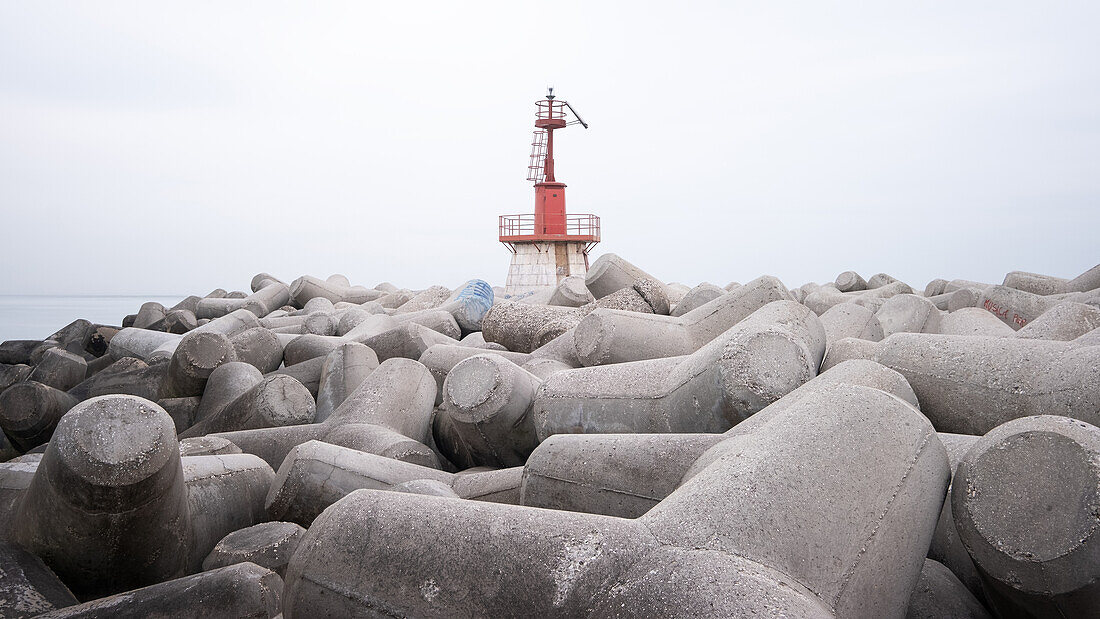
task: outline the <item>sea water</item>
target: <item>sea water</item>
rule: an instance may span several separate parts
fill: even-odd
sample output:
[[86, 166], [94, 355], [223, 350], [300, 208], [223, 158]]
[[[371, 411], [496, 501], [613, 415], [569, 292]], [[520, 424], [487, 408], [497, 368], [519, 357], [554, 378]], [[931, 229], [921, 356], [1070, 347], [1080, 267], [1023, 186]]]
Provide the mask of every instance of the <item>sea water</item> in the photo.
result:
[[77, 319], [82, 318], [96, 324], [120, 326], [125, 315], [137, 313], [144, 302], [153, 301], [159, 302], [166, 307], [171, 307], [183, 299], [186, 295], [172, 296], [74, 296], [0, 295], [0, 341], [22, 339], [41, 340]]

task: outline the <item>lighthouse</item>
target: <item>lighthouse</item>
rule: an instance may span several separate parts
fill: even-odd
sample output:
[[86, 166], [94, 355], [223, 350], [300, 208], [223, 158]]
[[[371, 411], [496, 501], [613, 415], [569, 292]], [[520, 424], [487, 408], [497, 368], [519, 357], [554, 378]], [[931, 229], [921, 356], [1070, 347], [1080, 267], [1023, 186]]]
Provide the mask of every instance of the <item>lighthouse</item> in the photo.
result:
[[566, 214], [565, 185], [556, 178], [554, 167], [554, 131], [578, 124], [587, 129], [587, 125], [567, 101], [557, 99], [549, 87], [547, 97], [536, 102], [535, 128], [527, 179], [535, 184], [535, 208], [533, 214], [501, 215], [499, 219], [499, 239], [512, 253], [505, 293], [513, 295], [556, 286], [563, 279], [571, 275], [586, 275], [588, 267], [588, 253], [600, 240], [600, 218], [591, 214]]

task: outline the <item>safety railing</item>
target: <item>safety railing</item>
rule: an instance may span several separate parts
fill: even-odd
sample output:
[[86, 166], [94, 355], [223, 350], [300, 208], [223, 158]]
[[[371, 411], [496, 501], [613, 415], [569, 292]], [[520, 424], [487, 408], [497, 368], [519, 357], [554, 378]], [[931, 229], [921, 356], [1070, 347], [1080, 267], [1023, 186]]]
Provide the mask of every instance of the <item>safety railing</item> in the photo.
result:
[[590, 214], [580, 214], [566, 215], [564, 226], [560, 222], [539, 221], [535, 214], [529, 214], [503, 215], [499, 216], [499, 232], [500, 240], [506, 242], [510, 240], [525, 240], [517, 237], [530, 237], [534, 240], [549, 239], [556, 237], [582, 237], [575, 240], [590, 242], [599, 242], [601, 233], [600, 217]]

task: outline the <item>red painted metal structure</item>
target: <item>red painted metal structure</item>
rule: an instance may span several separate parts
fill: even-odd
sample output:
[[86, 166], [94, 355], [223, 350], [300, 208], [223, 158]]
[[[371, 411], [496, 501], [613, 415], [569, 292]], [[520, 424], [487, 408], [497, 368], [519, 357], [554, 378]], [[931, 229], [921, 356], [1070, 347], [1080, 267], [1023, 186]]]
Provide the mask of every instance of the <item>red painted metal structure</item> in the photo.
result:
[[[551, 87], [546, 98], [535, 103], [537, 107], [534, 133], [527, 180], [535, 182], [535, 214], [502, 215], [499, 219], [499, 240], [514, 252], [514, 243], [549, 241], [556, 242], [575, 242], [585, 244], [585, 253], [600, 240], [600, 218], [591, 214], [567, 215], [565, 205], [565, 184], [557, 181], [554, 169], [554, 130], [577, 124], [588, 127], [566, 100], [556, 100]], [[567, 120], [566, 109], [574, 116], [576, 120]]]

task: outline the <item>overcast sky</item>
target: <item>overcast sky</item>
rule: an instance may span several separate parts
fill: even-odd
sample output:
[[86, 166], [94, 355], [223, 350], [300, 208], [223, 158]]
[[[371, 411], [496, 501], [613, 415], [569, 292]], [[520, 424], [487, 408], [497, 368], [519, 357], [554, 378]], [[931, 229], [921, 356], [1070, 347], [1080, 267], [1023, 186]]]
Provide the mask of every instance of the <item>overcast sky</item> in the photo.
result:
[[510, 255], [496, 240], [498, 215], [533, 211], [533, 188], [525, 179], [535, 102], [552, 83], [592, 127], [571, 127], [556, 136], [558, 178], [568, 184], [568, 211], [600, 215], [605, 239], [592, 253], [616, 252], [665, 281], [728, 283], [773, 273], [792, 287], [852, 268], [867, 276], [882, 270], [920, 287], [935, 276], [1000, 282], [1007, 270], [1028, 270], [1071, 278], [1100, 261], [1100, 4], [1076, 3], [972, 2], [871, 3], [643, 2], [434, 3], [14, 2], [0, 3], [0, 206], [5, 265], [0, 271], [0, 294], [202, 294], [215, 287], [246, 289], [253, 273], [265, 270], [283, 279], [339, 272], [368, 287], [385, 280], [411, 288], [482, 278], [503, 285]]

